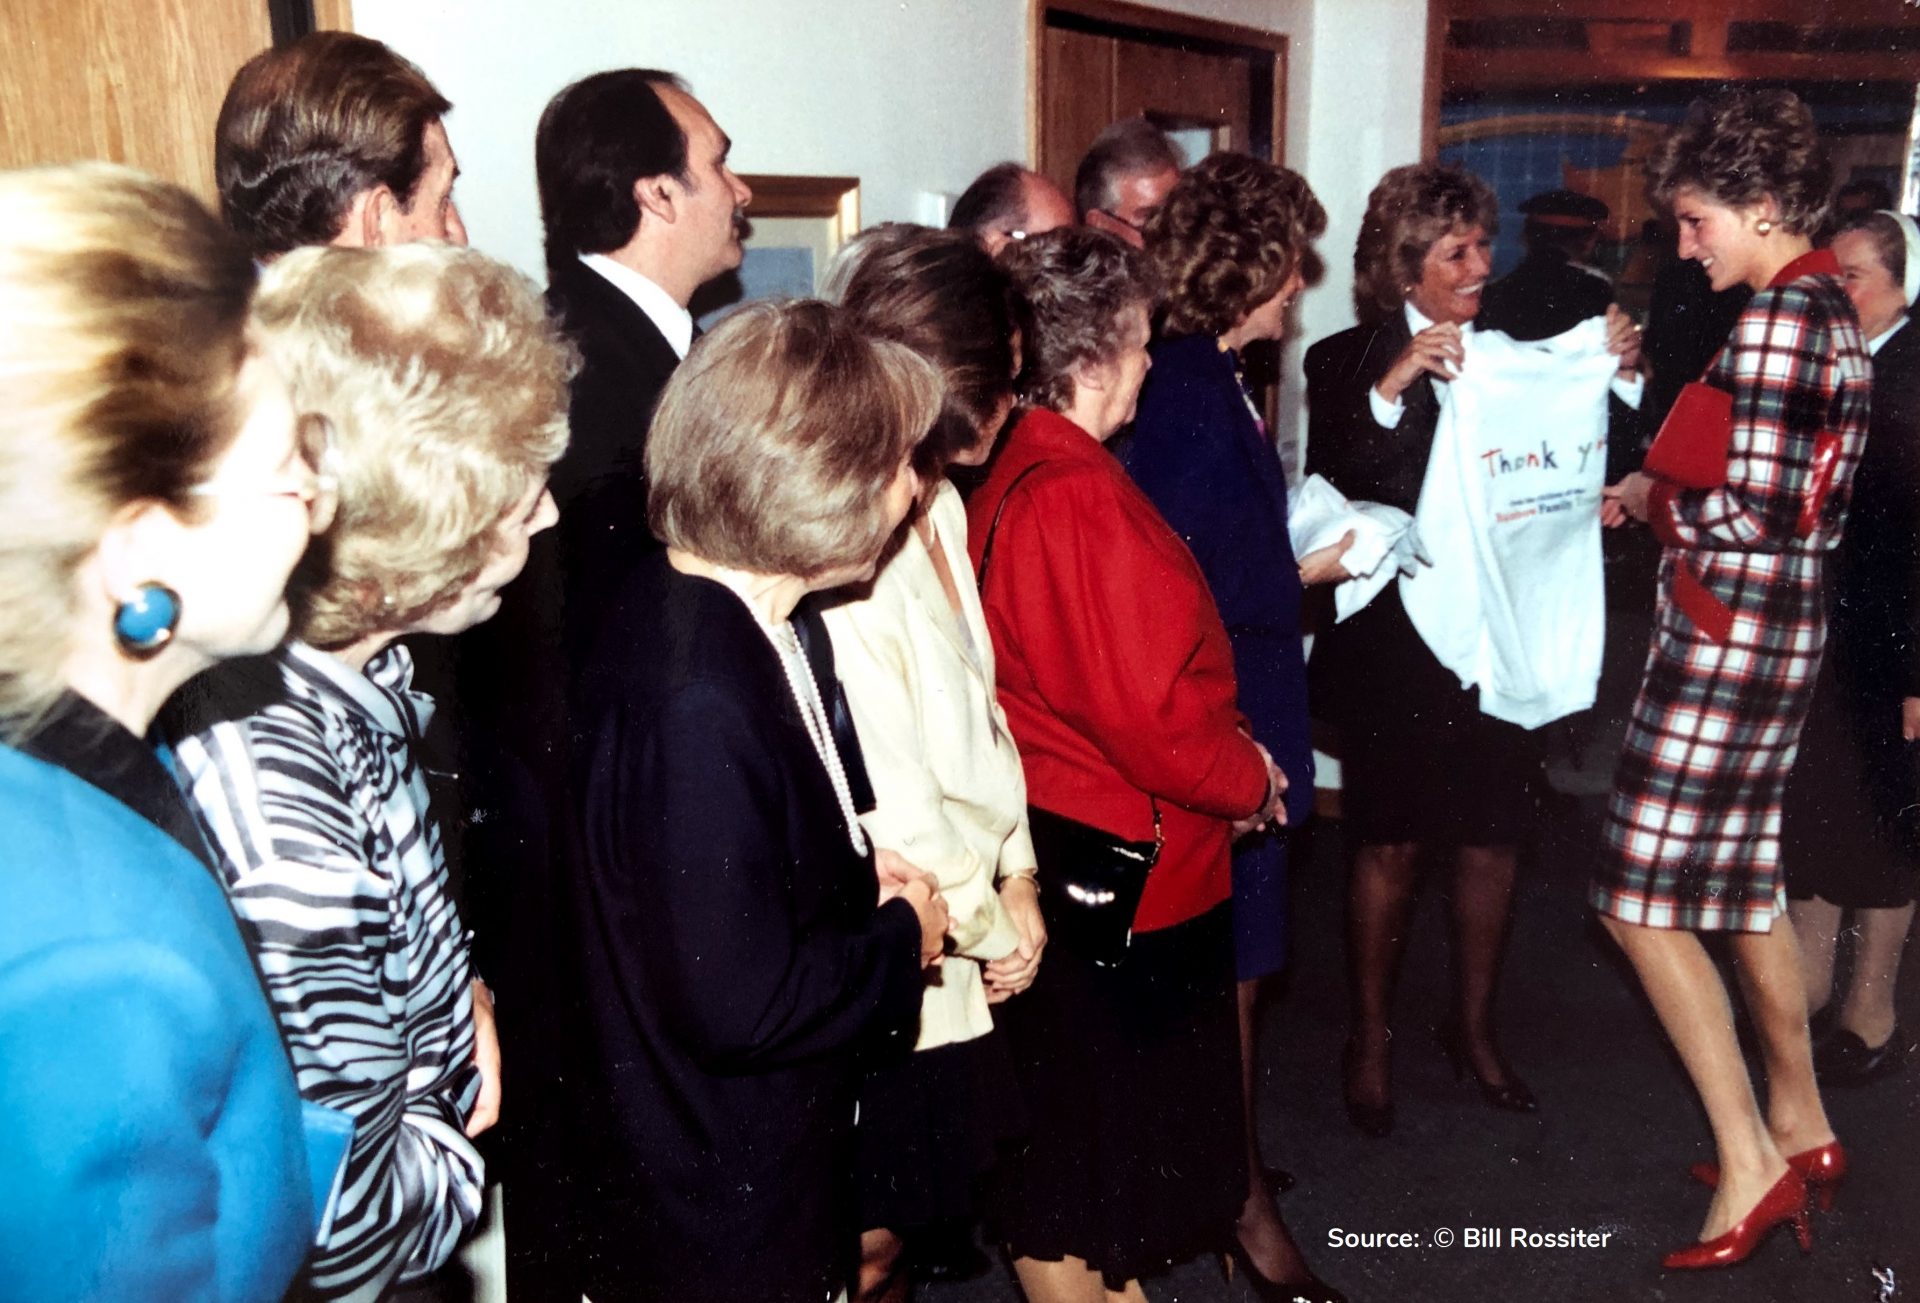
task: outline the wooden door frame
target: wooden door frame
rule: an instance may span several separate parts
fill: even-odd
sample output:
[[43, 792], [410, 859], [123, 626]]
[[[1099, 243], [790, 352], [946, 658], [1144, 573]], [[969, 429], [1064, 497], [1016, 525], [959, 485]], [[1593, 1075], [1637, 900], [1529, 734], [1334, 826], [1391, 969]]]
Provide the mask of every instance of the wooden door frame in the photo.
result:
[[1274, 78], [1269, 129], [1272, 161], [1284, 164], [1286, 155], [1287, 96], [1289, 85], [1289, 37], [1282, 33], [1164, 10], [1126, 0], [1028, 0], [1028, 54], [1027, 157], [1030, 165], [1038, 166], [1043, 107], [1047, 101], [1043, 55], [1048, 11], [1061, 11], [1100, 23], [1130, 28], [1165, 37], [1188, 37], [1213, 46], [1236, 47], [1243, 53], [1272, 53]]
[[352, 31], [351, 0], [266, 0], [275, 46], [285, 45], [313, 32], [327, 30]]

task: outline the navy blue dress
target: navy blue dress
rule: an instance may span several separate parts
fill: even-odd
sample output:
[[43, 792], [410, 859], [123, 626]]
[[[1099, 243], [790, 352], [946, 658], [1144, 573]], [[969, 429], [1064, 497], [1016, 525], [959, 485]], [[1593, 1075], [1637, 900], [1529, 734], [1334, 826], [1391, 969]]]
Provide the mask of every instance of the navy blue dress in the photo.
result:
[[[1239, 379], [1236, 356], [1206, 335], [1162, 340], [1152, 347], [1153, 364], [1139, 398], [1133, 435], [1121, 455], [1131, 476], [1190, 548], [1207, 579], [1232, 645], [1240, 709], [1288, 779], [1286, 802], [1289, 827], [1298, 827], [1311, 810], [1314, 784], [1300, 618], [1302, 590], [1287, 528], [1287, 486], [1278, 455], [1250, 407]], [[1267, 831], [1238, 841], [1231, 863], [1237, 976], [1246, 981], [1278, 970], [1286, 959], [1286, 835]]]

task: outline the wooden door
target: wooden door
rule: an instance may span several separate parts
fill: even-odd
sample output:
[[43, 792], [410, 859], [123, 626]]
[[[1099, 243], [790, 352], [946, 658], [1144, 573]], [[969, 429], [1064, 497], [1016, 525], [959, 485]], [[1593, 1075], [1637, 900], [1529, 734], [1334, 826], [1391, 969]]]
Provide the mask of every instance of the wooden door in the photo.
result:
[[350, 27], [346, 0], [309, 0], [304, 4], [264, 0], [4, 0], [0, 13], [0, 167], [95, 159], [123, 162], [179, 183], [213, 202], [213, 128], [228, 82], [244, 61], [273, 42], [277, 27], [284, 37], [315, 26]]
[[1286, 38], [1272, 33], [1183, 16], [1115, 0], [1036, 0], [1037, 98], [1037, 168], [1071, 194], [1073, 174], [1081, 156], [1101, 130], [1115, 120], [1142, 115], [1178, 136], [1280, 162], [1284, 110]]

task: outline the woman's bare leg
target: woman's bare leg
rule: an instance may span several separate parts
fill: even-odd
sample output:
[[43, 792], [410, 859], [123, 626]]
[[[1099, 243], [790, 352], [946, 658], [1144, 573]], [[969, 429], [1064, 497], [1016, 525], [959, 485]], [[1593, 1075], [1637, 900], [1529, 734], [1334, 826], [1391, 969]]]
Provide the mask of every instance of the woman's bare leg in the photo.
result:
[[1826, 1006], [1832, 996], [1838, 936], [1843, 917], [1842, 907], [1816, 897], [1789, 902], [1789, 915], [1799, 939], [1806, 1005], [1811, 1012]]
[[1834, 1139], [1814, 1076], [1805, 990], [1795, 929], [1778, 918], [1768, 933], [1736, 933], [1732, 939], [1735, 967], [1762, 1050], [1768, 1081], [1767, 1125], [1776, 1146], [1781, 1154], [1796, 1154]]
[[1720, 975], [1697, 936], [1687, 931], [1644, 927], [1602, 915], [1602, 922], [1631, 962], [1706, 1109], [1715, 1140], [1721, 1176], [1699, 1238], [1706, 1241], [1728, 1231], [1753, 1208], [1786, 1168], [1761, 1115], [1733, 1028], [1731, 1007]]
[[862, 1233], [858, 1292], [853, 1303], [897, 1303], [905, 1298], [908, 1284], [904, 1273], [898, 1270], [903, 1243], [899, 1235], [888, 1229], [872, 1229]]
[[[1104, 1303], [1111, 1297], [1127, 1298], [1126, 1294], [1115, 1296], [1105, 1290], [1101, 1275], [1089, 1267], [1084, 1260], [1070, 1256], [1056, 1262], [1016, 1257], [1013, 1262], [1015, 1273], [1027, 1303]], [[1129, 1287], [1137, 1291], [1137, 1282], [1129, 1282]], [[1136, 1295], [1141, 1301], [1145, 1295]]]

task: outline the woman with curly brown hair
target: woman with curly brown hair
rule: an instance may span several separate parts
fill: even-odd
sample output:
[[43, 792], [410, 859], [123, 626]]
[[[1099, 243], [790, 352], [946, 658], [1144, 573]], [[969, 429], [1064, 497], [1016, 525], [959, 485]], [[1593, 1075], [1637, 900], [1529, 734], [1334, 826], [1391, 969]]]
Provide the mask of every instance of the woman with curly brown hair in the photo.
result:
[[1313, 773], [1300, 616], [1303, 583], [1343, 577], [1339, 544], [1296, 562], [1288, 536], [1285, 474], [1241, 372], [1241, 354], [1249, 344], [1282, 336], [1289, 306], [1303, 285], [1310, 241], [1325, 229], [1326, 213], [1298, 173], [1245, 155], [1219, 152], [1184, 173], [1146, 229], [1148, 254], [1164, 285], [1162, 337], [1150, 350], [1154, 365], [1144, 386], [1124, 462], [1132, 476], [1195, 555], [1230, 633], [1240, 709], [1287, 778], [1286, 806], [1276, 822], [1239, 838], [1232, 857], [1232, 910], [1238, 989], [1245, 1137], [1250, 1177], [1236, 1237], [1256, 1290], [1270, 1284], [1280, 1298], [1338, 1299], [1339, 1295], [1314, 1279], [1275, 1208], [1258, 1152], [1255, 1121], [1256, 1005], [1261, 979], [1283, 967], [1286, 955], [1286, 834], [1311, 811]]
[[[1826, 208], [1830, 175], [1810, 111], [1791, 92], [1763, 90], [1698, 101], [1650, 162], [1650, 190], [1679, 221], [1679, 254], [1702, 265], [1716, 291], [1743, 283], [1756, 292], [1698, 390], [1700, 420], [1680, 427], [1685, 394], [1649, 455], [1648, 467], [1607, 490], [1603, 520], [1647, 522], [1664, 545], [1655, 632], [1606, 818], [1604, 854], [1589, 899], [1633, 965], [1709, 1116], [1719, 1160], [1693, 1173], [1717, 1189], [1697, 1242], [1666, 1256], [1667, 1268], [1723, 1267], [1743, 1261], [1774, 1226], [1790, 1222], [1806, 1250], [1809, 1187], [1827, 1204], [1846, 1167], [1816, 1087], [1798, 942], [1787, 922], [1780, 849], [1783, 789], [1793, 766], [1827, 632], [1823, 579], [1825, 556], [1839, 544], [1853, 476], [1867, 437], [1870, 360], [1834, 254], [1811, 245]], [[1735, 1035], [1728, 993], [1698, 933], [1726, 933], [1766, 1067], [1769, 1100], [1763, 1117]], [[1695, 467], [1661, 454], [1675, 436], [1685, 436]]]

